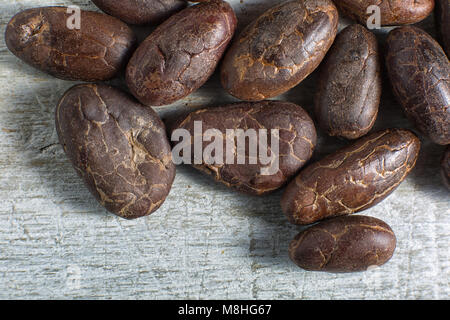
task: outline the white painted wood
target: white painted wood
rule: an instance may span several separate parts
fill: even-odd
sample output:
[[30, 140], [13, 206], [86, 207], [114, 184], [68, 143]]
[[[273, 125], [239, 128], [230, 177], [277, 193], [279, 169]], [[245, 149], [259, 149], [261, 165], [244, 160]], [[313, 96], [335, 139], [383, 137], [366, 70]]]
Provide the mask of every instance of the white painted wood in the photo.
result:
[[[279, 207], [280, 193], [260, 198], [236, 194], [188, 167], [180, 167], [172, 192], [163, 207], [152, 216], [132, 221], [125, 221], [107, 213], [86, 190], [57, 143], [54, 122], [54, 109], [59, 98], [73, 83], [54, 79], [26, 65], [9, 53], [4, 42], [5, 25], [15, 12], [35, 6], [73, 4], [95, 10], [90, 1], [14, 0], [0, 0], [0, 298], [42, 298], [171, 299], [178, 298], [321, 299], [347, 299], [351, 298], [380, 299], [450, 298], [450, 196], [441, 183], [438, 163], [444, 147], [431, 145], [426, 138], [420, 159], [415, 170], [391, 197], [364, 213], [383, 219], [392, 226], [398, 238], [398, 247], [392, 260], [385, 266], [365, 273], [349, 274], [329, 274], [304, 272], [291, 263], [287, 255], [288, 244], [300, 228], [288, 224]], [[216, 74], [201, 90], [173, 106], [158, 109], [164, 119], [200, 107], [235, 101], [222, 90]], [[377, 129], [395, 126], [411, 128], [389, 90], [385, 89]], [[270, 0], [232, 0], [233, 4], [243, 25], [275, 2]], [[280, 98], [298, 103], [311, 110], [315, 75]], [[335, 139], [322, 137], [315, 159], [343, 145]], [[423, 26], [432, 31], [431, 17]], [[140, 28], [143, 37], [150, 29]], [[122, 80], [113, 82], [122, 85]]]

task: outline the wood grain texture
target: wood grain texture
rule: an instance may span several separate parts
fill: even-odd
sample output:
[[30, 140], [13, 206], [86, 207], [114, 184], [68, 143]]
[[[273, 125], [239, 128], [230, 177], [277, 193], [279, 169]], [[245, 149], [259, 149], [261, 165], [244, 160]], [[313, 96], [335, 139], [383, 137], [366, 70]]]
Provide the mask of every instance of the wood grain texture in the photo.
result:
[[[163, 207], [152, 216], [132, 221], [126, 221], [108, 214], [87, 191], [58, 144], [54, 122], [54, 110], [59, 98], [73, 83], [52, 78], [22, 63], [7, 50], [4, 41], [5, 25], [17, 11], [36, 6], [77, 4], [86, 9], [96, 10], [90, 1], [14, 0], [0, 0], [0, 299], [24, 298], [37, 299], [51, 298], [160, 299], [237, 298], [260, 299], [387, 299], [450, 299], [450, 197], [439, 176], [439, 161], [445, 147], [434, 145], [422, 135], [423, 148], [416, 168], [403, 184], [385, 201], [364, 213], [384, 220], [392, 227], [398, 238], [398, 246], [392, 260], [383, 267], [363, 273], [341, 275], [306, 272], [296, 267], [288, 258], [288, 244], [301, 228], [289, 224], [279, 208], [280, 193], [260, 198], [237, 194], [216, 183], [189, 167], [180, 167], [171, 193]], [[222, 90], [217, 73], [202, 89], [171, 107], [155, 109], [167, 120], [197, 108], [237, 101]], [[373, 130], [395, 126], [412, 128], [386, 85], [388, 81], [384, 73], [383, 78], [385, 84], [379, 118]], [[311, 113], [317, 75], [313, 74], [299, 86], [278, 98], [302, 105]], [[274, 3], [270, 0], [232, 0], [240, 20], [239, 29]], [[345, 144], [337, 139], [322, 136], [314, 160]], [[420, 25], [433, 32], [433, 22], [430, 18]], [[141, 40], [150, 32], [150, 28], [139, 28]], [[111, 83], [123, 86], [123, 77]], [[379, 40], [386, 37], [379, 33]]]

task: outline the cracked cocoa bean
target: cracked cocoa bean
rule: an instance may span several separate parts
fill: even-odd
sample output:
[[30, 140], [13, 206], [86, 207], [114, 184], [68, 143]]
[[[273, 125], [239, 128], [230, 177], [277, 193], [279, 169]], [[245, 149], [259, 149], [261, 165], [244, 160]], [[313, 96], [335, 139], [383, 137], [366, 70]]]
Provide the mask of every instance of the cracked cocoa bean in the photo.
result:
[[400, 129], [389, 129], [371, 134], [309, 166], [300, 173], [288, 186], [281, 199], [281, 206], [289, 221], [294, 224], [310, 224], [329, 217], [355, 213], [370, 208], [384, 199], [395, 190], [415, 166], [420, 148], [420, 141], [411, 131]]
[[437, 5], [436, 16], [436, 20], [438, 28], [438, 33], [439, 33], [443, 48], [444, 48], [448, 58], [450, 55], [450, 1], [446, 0], [437, 0], [436, 5]]
[[373, 126], [377, 117], [381, 94], [380, 61], [376, 36], [359, 24], [355, 24], [348, 27], [341, 32], [336, 39], [320, 70], [318, 90], [315, 103], [315, 113], [321, 127], [328, 135], [343, 137], [349, 139], [356, 139], [368, 133]]
[[[291, 103], [271, 101], [249, 103], [238, 103], [223, 107], [199, 110], [192, 113], [175, 125], [173, 129], [185, 129], [194, 137], [195, 122], [202, 124], [202, 134], [213, 128], [223, 135], [223, 156], [213, 163], [202, 157], [195, 165], [195, 148], [191, 148], [190, 162], [199, 170], [214, 177], [218, 181], [241, 192], [258, 195], [267, 194], [281, 187], [298, 172], [312, 156], [316, 143], [317, 138], [314, 124], [309, 116], [301, 107]], [[250, 133], [251, 129], [255, 131], [254, 139], [240, 144], [246, 150], [241, 149], [237, 138], [238, 130], [242, 130], [242, 133]], [[204, 139], [202, 146], [205, 151], [213, 139]], [[231, 162], [227, 160], [227, 143], [232, 151], [230, 158]], [[243, 165], [238, 163], [238, 153], [245, 157]], [[268, 148], [266, 154], [264, 150], [264, 144], [260, 144], [265, 139]], [[261, 154], [265, 153], [269, 161], [262, 161]], [[278, 134], [278, 153], [274, 150]], [[272, 135], [273, 129], [279, 132]], [[194, 139], [187, 144], [195, 143]], [[270, 169], [265, 173], [263, 168]], [[258, 131], [264, 128], [268, 131]], [[254, 153], [251, 158], [253, 146]], [[252, 164], [250, 159], [254, 159]]]
[[450, 146], [448, 146], [442, 158], [441, 163], [441, 172], [443, 180], [448, 189], [450, 190]]
[[171, 150], [163, 123], [152, 109], [141, 105], [119, 90], [105, 85], [83, 84], [69, 89], [60, 100], [56, 110], [56, 126], [60, 141], [67, 155], [91, 192], [105, 208], [123, 218], [132, 219], [148, 215], [157, 210], [162, 204], [170, 191], [175, 175], [175, 166], [172, 161]]
[[394, 93], [409, 119], [416, 125], [418, 129], [428, 136], [434, 143], [444, 145], [450, 144], [450, 63], [444, 51], [434, 39], [424, 31], [416, 27], [410, 26], [395, 29], [390, 32], [387, 41], [387, 51], [386, 64]]
[[72, 13], [68, 13], [66, 7], [44, 7], [25, 10], [14, 16], [7, 26], [5, 37], [7, 46], [12, 53], [28, 64], [55, 77], [67, 80], [98, 81], [111, 79], [125, 66], [135, 47], [136, 39], [132, 30], [123, 22], [115, 18], [102, 13], [86, 11], [81, 11], [80, 22], [80, 29], [75, 22], [76, 18]]
[[381, 25], [383, 26], [404, 25], [417, 23], [423, 20], [430, 15], [434, 8], [434, 0], [339, 0], [334, 2], [343, 14], [359, 22], [365, 26], [368, 22], [369, 18], [373, 16], [374, 12], [372, 10], [368, 10], [370, 6], [376, 5], [380, 10]]
[[317, 68], [332, 44], [337, 33], [338, 19], [337, 9], [330, 0], [303, 0], [299, 1], [291, 1], [276, 6], [269, 10], [248, 26], [234, 42], [225, 57], [221, 70], [221, 78], [223, 86], [230, 94], [242, 100], [251, 101], [258, 101], [279, 95], [296, 86]]
[[161, 25], [142, 43], [133, 56], [127, 68], [126, 79], [131, 92], [145, 105], [158, 106], [170, 104], [190, 94], [202, 86], [213, 73], [235, 31], [237, 20], [233, 10], [229, 4], [220, 0], [212, 0], [185, 9], [174, 15]]
[[121, 1], [113, 0], [91, 0], [95, 5], [105, 12], [126, 22], [133, 25], [156, 24], [160, 23], [175, 13], [186, 7], [188, 1], [182, 0], [119, 0]]
[[294, 263], [305, 270], [316, 271], [335, 272], [335, 273], [364, 271], [371, 267], [381, 266], [387, 262], [392, 256], [396, 247], [396, 238], [391, 228], [384, 222], [378, 219], [366, 216], [347, 216], [327, 220], [305, 230], [297, 235], [290, 244], [289, 249], [289, 256]]

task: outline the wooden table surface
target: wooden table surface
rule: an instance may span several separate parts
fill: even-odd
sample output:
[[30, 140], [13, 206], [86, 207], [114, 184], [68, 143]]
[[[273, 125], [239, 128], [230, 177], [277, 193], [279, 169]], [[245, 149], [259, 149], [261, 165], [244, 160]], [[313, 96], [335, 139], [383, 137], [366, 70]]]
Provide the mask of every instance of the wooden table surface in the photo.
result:
[[[168, 299], [236, 298], [241, 299], [335, 299], [361, 298], [370, 299], [450, 299], [450, 195], [441, 182], [439, 174], [439, 161], [444, 149], [422, 136], [423, 148], [416, 168], [394, 194], [380, 204], [364, 213], [384, 220], [392, 227], [398, 237], [398, 246], [392, 260], [382, 267], [364, 273], [348, 274], [332, 274], [305, 272], [290, 262], [287, 253], [288, 244], [301, 228], [289, 224], [278, 206], [281, 192], [260, 198], [238, 194], [216, 183], [189, 167], [178, 167], [177, 177], [170, 195], [162, 208], [150, 217], [127, 221], [107, 213], [88, 192], [65, 156], [58, 142], [54, 122], [54, 110], [60, 96], [75, 83], [55, 79], [24, 64], [8, 51], [4, 42], [4, 33], [7, 22], [16, 13], [24, 9], [38, 6], [76, 4], [85, 9], [96, 10], [90, 1], [14, 0], [0, 0], [0, 299], [20, 298], [41, 299], [45, 298]], [[168, 121], [177, 115], [198, 108], [236, 101], [221, 88], [218, 78], [216, 74], [202, 89], [172, 106], [156, 109]], [[377, 128], [398, 127], [412, 128], [393, 98], [385, 77], [385, 85]], [[238, 15], [240, 28], [277, 1], [263, 0], [230, 0]], [[299, 86], [279, 98], [300, 104], [311, 112], [316, 77], [314, 73]], [[319, 158], [346, 143], [322, 135], [314, 159]], [[434, 33], [432, 17], [420, 25]], [[144, 38], [151, 28], [138, 28], [140, 38]], [[123, 77], [112, 82], [123, 87]], [[379, 35], [381, 42], [384, 38], [382, 30]]]

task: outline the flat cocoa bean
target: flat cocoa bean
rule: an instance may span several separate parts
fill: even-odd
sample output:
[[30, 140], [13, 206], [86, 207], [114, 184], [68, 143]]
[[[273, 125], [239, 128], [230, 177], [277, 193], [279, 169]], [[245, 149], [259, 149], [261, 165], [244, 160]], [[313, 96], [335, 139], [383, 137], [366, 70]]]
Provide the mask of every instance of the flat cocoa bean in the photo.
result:
[[328, 135], [342, 137], [349, 139], [356, 139], [368, 133], [373, 126], [377, 117], [381, 94], [380, 60], [376, 36], [359, 24], [354, 24], [343, 30], [338, 36], [320, 69], [318, 90], [315, 101], [315, 113], [321, 127]]
[[[223, 135], [223, 155], [217, 162], [209, 163], [204, 157], [195, 165], [195, 147], [191, 148], [190, 162], [199, 170], [212, 176], [219, 182], [243, 192], [252, 194], [261, 195], [274, 191], [286, 184], [311, 157], [316, 144], [317, 137], [313, 121], [302, 108], [292, 103], [271, 101], [251, 103], [239, 103], [223, 107], [199, 110], [192, 113], [187, 117], [178, 122], [173, 129], [185, 129], [194, 137], [196, 123], [200, 123], [202, 127], [200, 134], [206, 135], [208, 130], [218, 130], [219, 134]], [[242, 134], [249, 133], [249, 137], [241, 145], [245, 150], [239, 147], [238, 139], [233, 136], [239, 134], [238, 130], [242, 130]], [[202, 150], [207, 150], [207, 146], [216, 139], [204, 139], [201, 143]], [[227, 160], [227, 142], [232, 147], [231, 164]], [[263, 163], [260, 156], [262, 151], [268, 159], [273, 156], [273, 161]], [[263, 152], [260, 144], [264, 137], [268, 152]], [[274, 151], [275, 139], [279, 136], [278, 155]], [[239, 149], [244, 157], [244, 163], [239, 164], [238, 158]], [[273, 172], [263, 173], [263, 168], [269, 168], [273, 168]], [[250, 143], [251, 130], [254, 130], [254, 141]], [[256, 156], [251, 157], [251, 148], [255, 147]], [[272, 130], [279, 130], [273, 137]], [[187, 143], [195, 143], [194, 138]], [[250, 163], [250, 159], [254, 159], [254, 164]], [[258, 131], [265, 128], [266, 132]], [[278, 168], [272, 165], [278, 163]]]
[[420, 147], [420, 141], [411, 131], [400, 129], [389, 129], [371, 134], [309, 166], [303, 170], [288, 186], [282, 197], [281, 206], [289, 221], [294, 224], [310, 224], [329, 217], [355, 213], [370, 208], [384, 199], [395, 190], [415, 166]]
[[166, 135], [165, 126], [153, 110], [139, 104], [123, 92], [105, 85], [83, 84], [71, 88], [64, 95], [56, 108], [56, 125], [60, 142], [73, 165], [92, 193], [105, 208], [123, 218], [132, 219], [148, 215], [157, 210], [162, 204], [170, 191], [175, 175], [175, 167], [172, 161], [170, 145]]
[[387, 51], [386, 64], [394, 93], [409, 119], [425, 134], [435, 143], [443, 145], [450, 144], [450, 63], [445, 53], [438, 43], [423, 30], [412, 26], [396, 28], [390, 32], [387, 41]]
[[12, 18], [7, 27], [5, 37], [7, 46], [12, 53], [28, 64], [55, 77], [67, 80], [98, 81], [111, 79], [125, 66], [135, 48], [136, 40], [134, 33], [125, 23], [113, 17], [100, 13], [81, 10], [78, 27], [76, 14], [70, 11], [65, 7], [43, 7], [22, 11]]
[[225, 50], [232, 38], [237, 24], [237, 20], [232, 8], [228, 3], [220, 0], [211, 0], [185, 9], [171, 17], [157, 28], [138, 48], [128, 65], [126, 77], [128, 86], [133, 94], [145, 105], [154, 106], [167, 105], [185, 97], [199, 88], [207, 81], [214, 71]]
[[396, 238], [391, 228], [384, 222], [378, 219], [366, 216], [346, 216], [332, 219], [322, 222], [298, 234], [291, 243], [289, 249], [289, 254], [292, 261], [300, 267], [306, 270], [315, 271], [322, 271], [339, 273], [344, 272], [352, 272], [365, 271], [369, 268], [384, 265], [392, 256], [396, 247]]
[[434, 0], [340, 0], [335, 1], [336, 5], [344, 14], [365, 25], [367, 24], [368, 20], [375, 12], [371, 10], [368, 10], [370, 6], [377, 6], [379, 9], [381, 21], [380, 22], [382, 26], [402, 25], [418, 23], [430, 15], [434, 8]]
[[242, 100], [251, 101], [258, 101], [279, 95], [296, 86], [317, 68], [332, 44], [337, 33], [338, 19], [337, 9], [330, 0], [298, 0], [279, 4], [266, 12], [247, 27], [233, 43], [226, 55], [221, 70], [221, 78], [223, 86], [230, 94]]
[[182, 0], [119, 0], [91, 0], [95, 5], [105, 12], [126, 22], [134, 25], [153, 24], [157, 24], [162, 22], [175, 13], [186, 7], [188, 1]]

